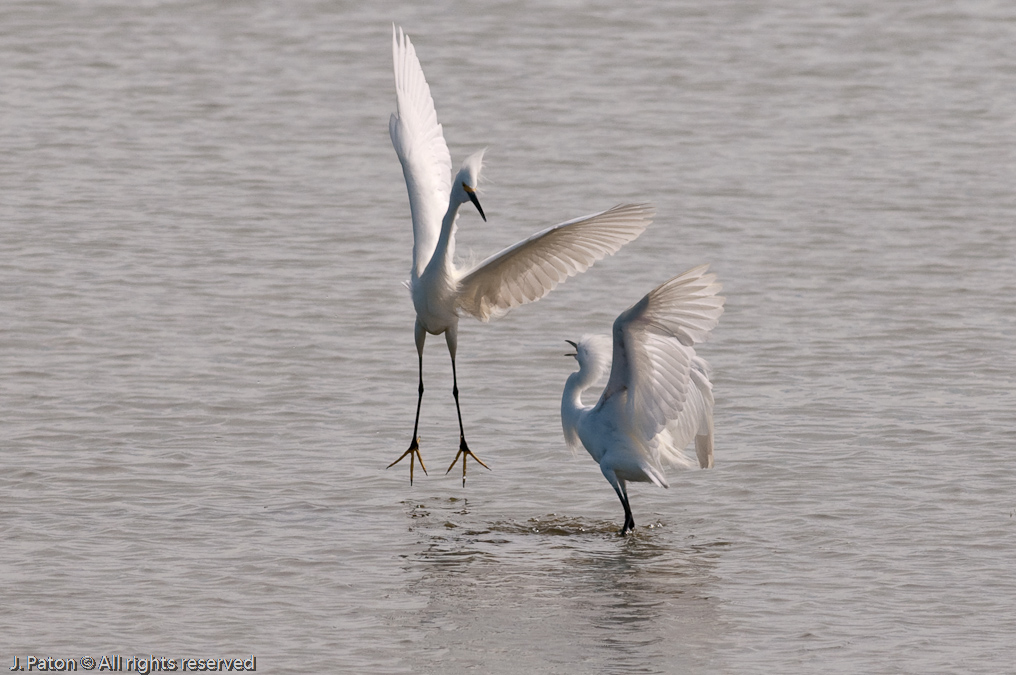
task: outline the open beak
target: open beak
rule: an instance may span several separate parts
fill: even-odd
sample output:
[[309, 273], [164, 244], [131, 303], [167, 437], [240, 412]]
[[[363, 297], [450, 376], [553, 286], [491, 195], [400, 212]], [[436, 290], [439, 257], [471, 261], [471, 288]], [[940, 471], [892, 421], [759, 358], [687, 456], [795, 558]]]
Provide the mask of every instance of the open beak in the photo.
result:
[[471, 188], [464, 183], [463, 182], [462, 186], [471, 202], [472, 202], [477, 209], [482, 218], [486, 223], [486, 218], [483, 210], [479, 202], [474, 189]]
[[577, 356], [577, 344], [574, 342], [570, 340], [565, 340], [566, 342], [576, 349], [576, 352], [563, 354], [566, 356]]

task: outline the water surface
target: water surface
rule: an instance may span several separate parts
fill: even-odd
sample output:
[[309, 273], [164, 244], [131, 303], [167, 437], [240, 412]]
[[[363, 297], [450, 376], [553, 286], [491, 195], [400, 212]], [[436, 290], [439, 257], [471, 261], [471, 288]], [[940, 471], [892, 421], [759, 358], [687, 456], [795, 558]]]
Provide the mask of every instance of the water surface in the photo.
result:
[[[257, 656], [264, 672], [1000, 673], [1016, 662], [1015, 474], [1016, 234], [1016, 12], [1003, 2], [672, 3], [656, 8], [566, 3], [442, 4], [110, 2], [8, 2], [0, 10], [0, 182], [0, 510], [3, 655]], [[427, 344], [421, 435], [429, 473], [409, 488], [406, 467], [383, 468], [408, 445], [417, 392], [412, 308], [405, 289], [412, 239], [404, 181], [386, 132], [394, 101], [390, 45], [393, 20], [410, 32], [427, 73], [455, 163], [487, 146], [482, 200], [489, 222], [462, 216], [458, 250], [482, 256], [556, 222], [626, 201], [653, 201], [658, 219], [635, 243], [544, 299], [489, 325], [462, 323], [458, 367], [468, 439], [493, 470], [471, 469], [466, 488], [444, 471], [458, 446], [450, 372], [441, 338]], [[593, 461], [567, 453], [558, 420], [559, 395], [574, 362], [563, 357], [566, 339], [607, 330], [615, 316], [661, 280], [708, 261], [724, 283], [728, 309], [701, 354], [712, 363], [716, 398], [716, 469], [671, 475], [671, 489], [632, 488], [637, 535], [620, 539], [621, 507]]]

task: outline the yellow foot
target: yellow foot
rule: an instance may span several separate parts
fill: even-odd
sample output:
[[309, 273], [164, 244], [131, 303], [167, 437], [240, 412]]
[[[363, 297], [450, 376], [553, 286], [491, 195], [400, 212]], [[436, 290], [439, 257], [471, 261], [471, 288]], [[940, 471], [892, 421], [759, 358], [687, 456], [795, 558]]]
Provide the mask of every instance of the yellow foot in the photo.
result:
[[419, 449], [419, 437], [414, 437], [408, 449], [400, 457], [390, 464], [385, 468], [390, 468], [398, 463], [408, 455], [410, 458], [410, 484], [413, 485], [414, 467], [415, 461], [418, 460], [426, 476], [427, 471], [424, 465]]
[[460, 447], [456, 456], [446, 472], [446, 476], [458, 461], [461, 455], [463, 464], [462, 481], [462, 486], [465, 487], [467, 465], [466, 461], [468, 457], [472, 457], [477, 462], [486, 469], [491, 469], [469, 449], [464, 439], [464, 437], [460, 436]]

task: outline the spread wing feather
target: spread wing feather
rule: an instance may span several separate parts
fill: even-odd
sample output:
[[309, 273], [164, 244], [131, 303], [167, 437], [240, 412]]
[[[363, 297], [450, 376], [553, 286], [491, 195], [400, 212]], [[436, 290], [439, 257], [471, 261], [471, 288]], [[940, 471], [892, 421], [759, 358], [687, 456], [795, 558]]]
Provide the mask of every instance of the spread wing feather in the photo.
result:
[[614, 253], [627, 243], [638, 237], [652, 221], [653, 209], [647, 204], [627, 204], [616, 206], [603, 212], [574, 219], [546, 229], [488, 258], [466, 273], [459, 281], [458, 308], [484, 321], [505, 313], [513, 307], [540, 299], [567, 278], [582, 272], [599, 260]]
[[693, 378], [692, 368], [697, 359], [692, 345], [705, 340], [723, 312], [724, 298], [716, 294], [722, 289], [714, 274], [707, 274], [708, 264], [688, 271], [662, 284], [618, 316], [613, 325], [613, 353], [610, 377], [601, 397], [601, 402], [622, 391], [627, 391], [627, 411], [633, 433], [647, 444], [672, 422], [678, 419], [693, 387], [698, 388], [698, 378]]
[[702, 359], [696, 356], [692, 360], [692, 365], [689, 371], [691, 383], [682, 409], [653, 440], [656, 446], [651, 446], [651, 452], [661, 463], [684, 468], [691, 468], [696, 462], [684, 451], [694, 439], [698, 463], [701, 468], [710, 468], [713, 462], [712, 453], [712, 438], [713, 430], [712, 419], [713, 401], [712, 386], [708, 378], [709, 365]]
[[397, 102], [397, 113], [393, 113], [390, 119], [389, 129], [392, 142], [402, 165], [408, 192], [414, 228], [414, 266], [420, 274], [432, 255], [439, 237], [442, 218], [447, 210], [451, 188], [451, 159], [436, 112], [430, 90], [414, 48], [408, 37], [393, 25], [393, 56]]

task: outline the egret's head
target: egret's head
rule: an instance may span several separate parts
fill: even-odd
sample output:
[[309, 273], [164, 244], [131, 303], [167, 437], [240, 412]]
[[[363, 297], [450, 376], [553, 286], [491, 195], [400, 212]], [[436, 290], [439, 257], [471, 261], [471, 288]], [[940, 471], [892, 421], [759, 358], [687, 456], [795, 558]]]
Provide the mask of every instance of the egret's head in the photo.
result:
[[461, 192], [460, 203], [464, 203], [467, 200], [472, 202], [485, 222], [486, 218], [477, 196], [476, 191], [482, 166], [482, 158], [485, 150], [480, 150], [465, 159], [460, 170], [454, 179], [453, 188], [456, 192]]
[[573, 356], [578, 362], [580, 370], [592, 374], [596, 379], [609, 368], [612, 354], [612, 338], [605, 335], [585, 335], [577, 342], [565, 340], [574, 349], [564, 355]]

